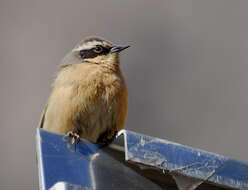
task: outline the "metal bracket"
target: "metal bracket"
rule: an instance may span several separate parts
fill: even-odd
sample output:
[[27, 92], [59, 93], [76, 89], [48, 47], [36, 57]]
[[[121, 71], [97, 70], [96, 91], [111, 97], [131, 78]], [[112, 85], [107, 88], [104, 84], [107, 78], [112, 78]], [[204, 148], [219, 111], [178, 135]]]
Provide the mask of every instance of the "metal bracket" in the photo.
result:
[[220, 155], [197, 149], [154, 137], [147, 136], [127, 130], [122, 130], [118, 135], [117, 139], [111, 144], [104, 148], [86, 141], [82, 139], [77, 146], [76, 150], [69, 146], [67, 142], [63, 139], [63, 135], [51, 133], [41, 129], [37, 129], [37, 151], [40, 182], [40, 190], [53, 190], [60, 189], [68, 190], [72, 189], [77, 190], [102, 190], [106, 189], [131, 190], [148, 190], [177, 189], [177, 187], [181, 190], [195, 190], [199, 185], [199, 189], [219, 189], [232, 188], [244, 190], [248, 190], [248, 163], [228, 158]]

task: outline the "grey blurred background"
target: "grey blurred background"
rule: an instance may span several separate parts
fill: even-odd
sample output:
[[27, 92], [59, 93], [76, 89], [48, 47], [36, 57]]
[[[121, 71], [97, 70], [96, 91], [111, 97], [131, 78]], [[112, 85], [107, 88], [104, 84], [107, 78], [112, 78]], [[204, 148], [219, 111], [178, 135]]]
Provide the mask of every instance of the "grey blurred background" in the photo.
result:
[[127, 0], [123, 1], [109, 0], [100, 1], [90, 0], [42, 0], [0, 0], [0, 9], [0, 124], [1, 129], [0, 146], [0, 190], [24, 189], [29, 190], [38, 188], [38, 179], [35, 155], [35, 132], [42, 109], [49, 95], [50, 87], [60, 60], [78, 41], [89, 35], [99, 35], [118, 44], [130, 44], [131, 48], [121, 54], [121, 66], [129, 88], [129, 111], [127, 128], [142, 133], [163, 138], [248, 161], [247, 137], [248, 129], [248, 1], [236, 0], [145, 0]]

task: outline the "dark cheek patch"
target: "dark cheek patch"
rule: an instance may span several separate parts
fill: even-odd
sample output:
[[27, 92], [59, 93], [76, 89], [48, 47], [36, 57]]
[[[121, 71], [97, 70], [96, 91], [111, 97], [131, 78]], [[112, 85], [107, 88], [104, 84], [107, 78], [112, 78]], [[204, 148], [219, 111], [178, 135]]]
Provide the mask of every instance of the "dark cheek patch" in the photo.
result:
[[103, 47], [103, 51], [99, 53], [97, 53], [93, 50], [95, 49], [85, 50], [81, 50], [80, 53], [80, 57], [83, 59], [92, 58], [96, 57], [100, 55], [105, 55], [109, 53], [111, 48], [109, 47], [110, 48]]
[[93, 58], [97, 56], [99, 54], [96, 53], [92, 50], [81, 50], [80, 53], [81, 58], [84, 59], [89, 58]]

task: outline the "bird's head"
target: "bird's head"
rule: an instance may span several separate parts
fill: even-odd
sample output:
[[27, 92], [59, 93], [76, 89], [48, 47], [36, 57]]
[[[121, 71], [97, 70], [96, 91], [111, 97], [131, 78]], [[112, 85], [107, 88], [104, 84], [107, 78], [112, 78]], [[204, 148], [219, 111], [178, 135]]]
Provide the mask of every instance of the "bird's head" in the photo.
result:
[[130, 46], [120, 46], [114, 45], [110, 42], [105, 40], [98, 37], [91, 37], [84, 40], [79, 43], [73, 48], [71, 52], [68, 53], [65, 57], [62, 62], [64, 64], [76, 64], [85, 62], [99, 64], [105, 64], [110, 65], [119, 64], [118, 56], [121, 51], [129, 47]]

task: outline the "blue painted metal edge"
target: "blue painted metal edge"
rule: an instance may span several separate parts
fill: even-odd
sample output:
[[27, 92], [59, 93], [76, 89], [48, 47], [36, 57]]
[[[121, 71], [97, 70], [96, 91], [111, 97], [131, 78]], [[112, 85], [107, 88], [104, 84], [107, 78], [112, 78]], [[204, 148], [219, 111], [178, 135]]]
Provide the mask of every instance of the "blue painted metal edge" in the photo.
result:
[[43, 160], [42, 162], [41, 147], [41, 143], [40, 132], [40, 128], [37, 128], [36, 141], [36, 148], [37, 156], [38, 168], [39, 174], [38, 172], [39, 178], [39, 189], [41, 190], [45, 190], [44, 174], [44, 171], [42, 166]]
[[118, 135], [124, 135], [125, 151], [125, 157], [127, 161], [130, 161], [140, 163], [165, 170], [171, 173], [181, 174], [185, 176], [195, 178], [203, 181], [207, 181], [218, 185], [223, 186], [244, 190], [248, 190], [248, 162], [241, 161], [234, 159], [228, 158], [224, 156], [198, 149], [176, 143], [161, 139], [149, 136], [144, 135], [130, 131], [126, 130], [122, 130]]
[[89, 188], [80, 186], [78, 185], [72, 184], [65, 182], [57, 182], [56, 184], [52, 186], [49, 190], [90, 190]]

